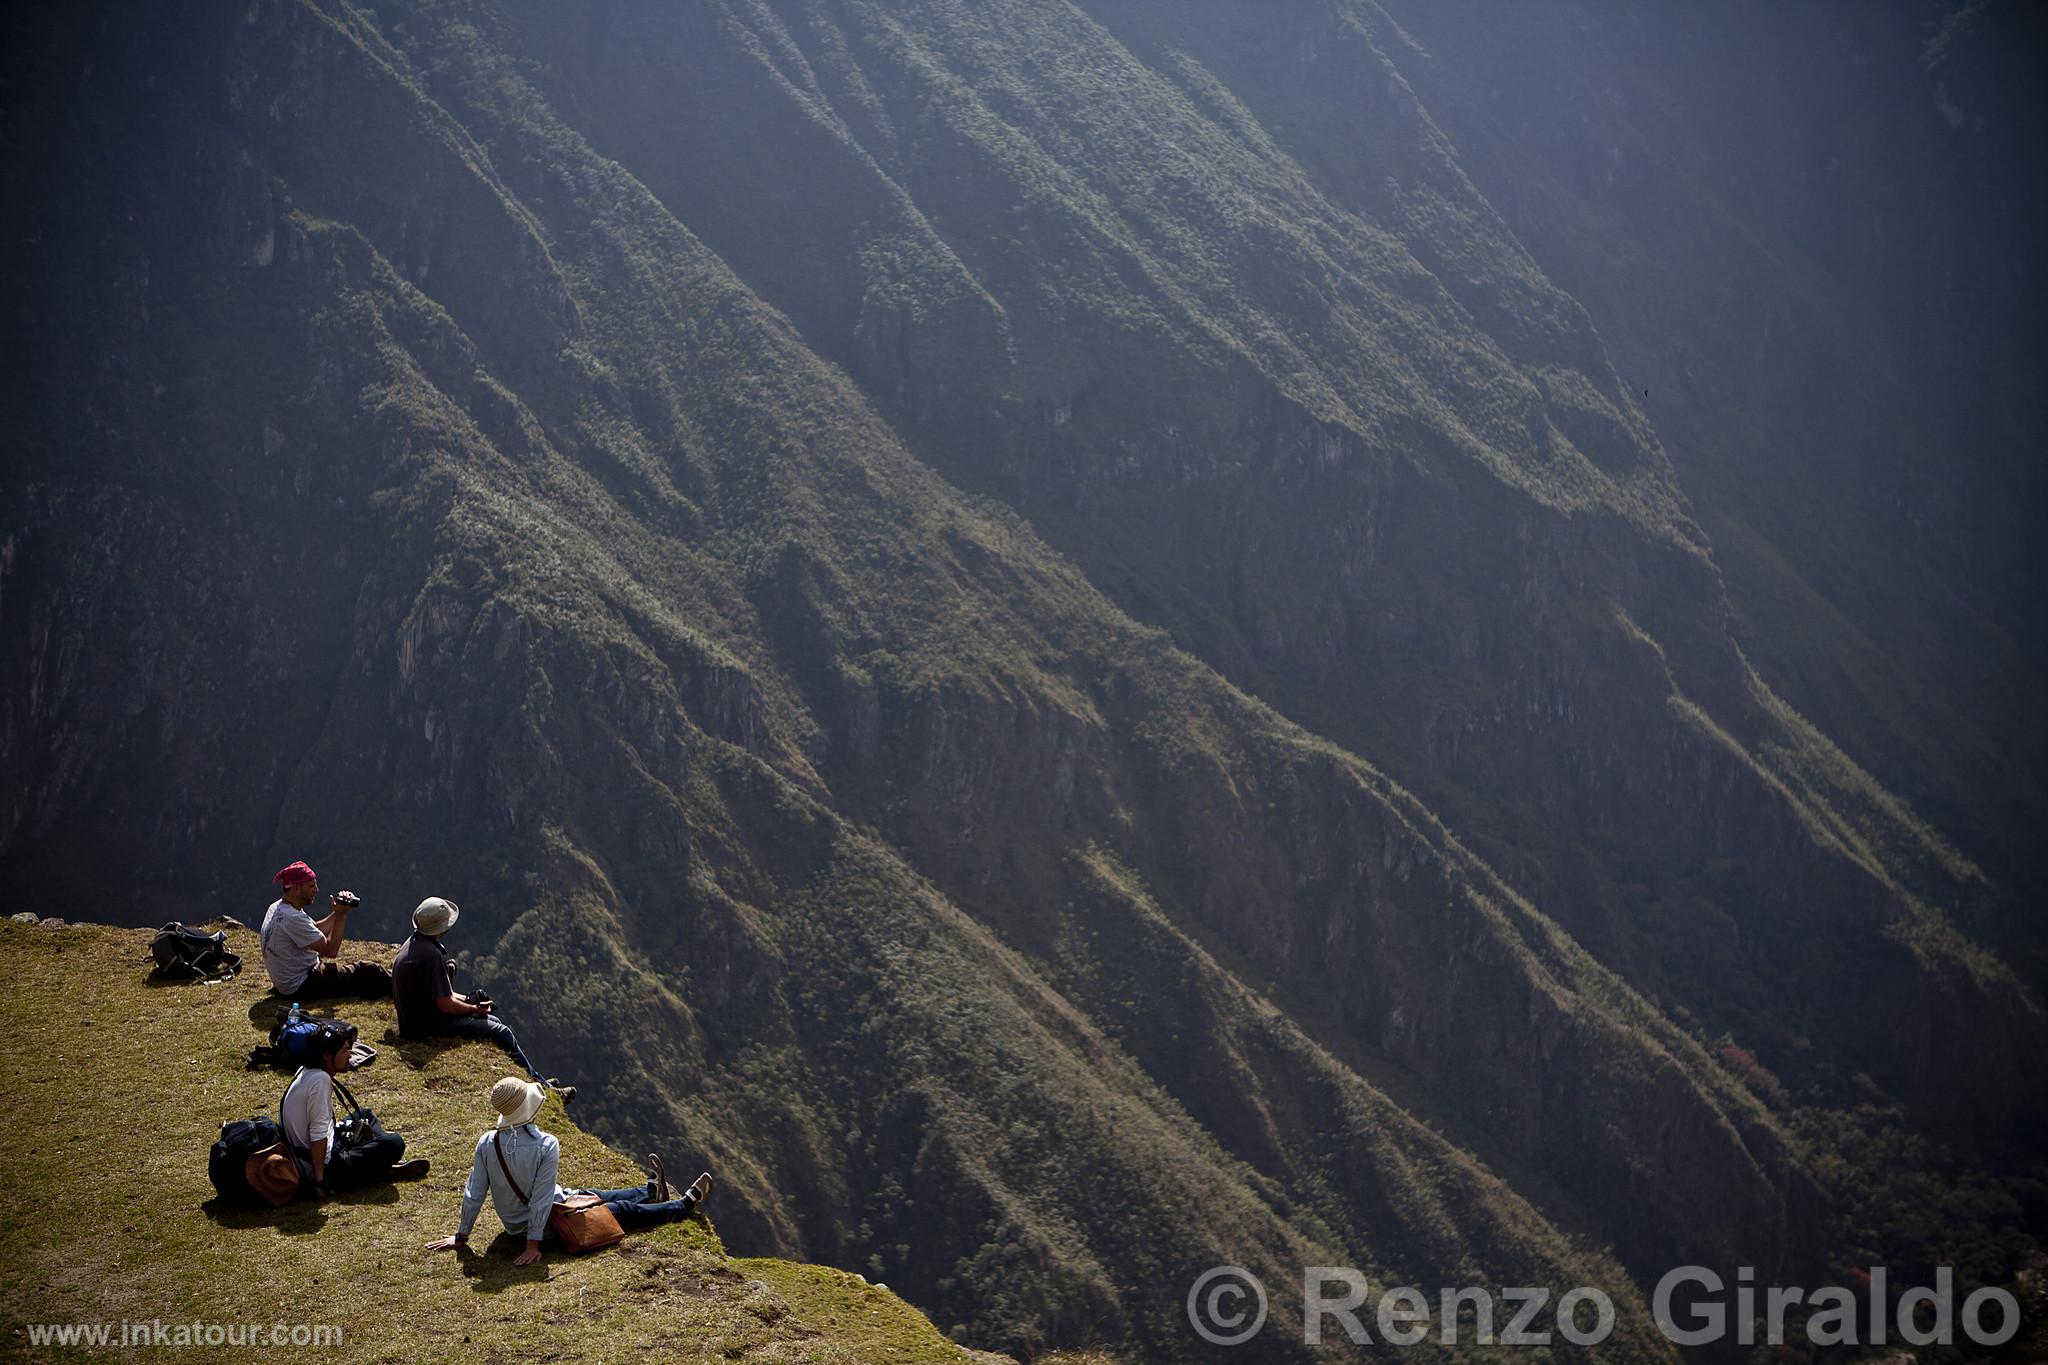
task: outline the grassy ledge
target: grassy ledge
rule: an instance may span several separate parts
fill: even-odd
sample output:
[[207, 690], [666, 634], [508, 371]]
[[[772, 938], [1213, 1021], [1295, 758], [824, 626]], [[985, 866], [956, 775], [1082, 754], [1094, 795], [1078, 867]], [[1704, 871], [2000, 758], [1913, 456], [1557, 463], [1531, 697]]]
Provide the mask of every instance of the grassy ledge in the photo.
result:
[[[485, 1359], [951, 1363], [1008, 1359], [961, 1349], [894, 1293], [831, 1267], [730, 1257], [705, 1217], [632, 1235], [622, 1246], [584, 1258], [553, 1254], [522, 1270], [487, 1204], [471, 1254], [428, 1256], [422, 1244], [454, 1229], [472, 1145], [491, 1117], [483, 1095], [508, 1062], [489, 1046], [398, 1043], [391, 1002], [344, 1001], [318, 1007], [355, 1023], [382, 1054], [350, 1087], [434, 1167], [427, 1180], [265, 1211], [222, 1210], [206, 1175], [206, 1155], [222, 1121], [274, 1110], [286, 1078], [243, 1067], [274, 1013], [252, 932], [229, 924], [231, 946], [247, 960], [243, 975], [223, 984], [153, 986], [146, 982], [148, 931], [0, 922], [0, 1041], [0, 1187], [11, 1215], [0, 1222], [0, 1258], [9, 1284], [0, 1299], [0, 1357], [42, 1359], [219, 1359], [258, 1347], [33, 1347], [30, 1324], [137, 1322], [339, 1326], [342, 1345], [317, 1352], [328, 1360], [392, 1361]], [[583, 1133], [551, 1097], [539, 1120], [560, 1138], [565, 1181], [615, 1187], [645, 1178], [634, 1161]], [[363, 943], [362, 955], [390, 957], [391, 946]], [[692, 1157], [671, 1151], [672, 1171]]]

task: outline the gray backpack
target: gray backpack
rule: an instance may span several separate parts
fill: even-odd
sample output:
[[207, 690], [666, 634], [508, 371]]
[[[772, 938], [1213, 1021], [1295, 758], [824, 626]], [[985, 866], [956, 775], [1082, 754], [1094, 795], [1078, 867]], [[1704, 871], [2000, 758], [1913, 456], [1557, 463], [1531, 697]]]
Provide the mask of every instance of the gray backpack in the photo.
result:
[[150, 954], [155, 964], [150, 974], [151, 980], [204, 980], [225, 979], [239, 973], [243, 959], [225, 948], [225, 931], [208, 933], [173, 922], [162, 927], [151, 943]]

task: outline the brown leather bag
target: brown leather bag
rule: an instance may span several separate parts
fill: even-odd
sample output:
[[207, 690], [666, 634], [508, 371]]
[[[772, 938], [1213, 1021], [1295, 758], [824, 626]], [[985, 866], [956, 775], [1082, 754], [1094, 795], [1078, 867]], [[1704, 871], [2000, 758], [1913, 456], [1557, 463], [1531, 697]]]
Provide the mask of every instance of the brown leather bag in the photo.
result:
[[[605, 1203], [594, 1194], [573, 1194], [552, 1206], [548, 1225], [561, 1249], [572, 1254], [597, 1250], [622, 1241], [625, 1234], [616, 1217]], [[494, 1131], [492, 1139], [499, 1165], [509, 1184], [522, 1203], [529, 1203], [529, 1196], [512, 1175], [505, 1160], [498, 1134]]]
[[284, 1097], [280, 1097], [277, 1127], [281, 1139], [252, 1152], [245, 1161], [243, 1175], [248, 1187], [273, 1207], [280, 1207], [296, 1199], [303, 1188], [310, 1188], [309, 1169], [301, 1167], [296, 1150], [284, 1133]]
[[294, 1200], [300, 1191], [302, 1175], [288, 1142], [280, 1141], [253, 1152], [244, 1163], [244, 1178], [249, 1187], [273, 1207], [279, 1207]]

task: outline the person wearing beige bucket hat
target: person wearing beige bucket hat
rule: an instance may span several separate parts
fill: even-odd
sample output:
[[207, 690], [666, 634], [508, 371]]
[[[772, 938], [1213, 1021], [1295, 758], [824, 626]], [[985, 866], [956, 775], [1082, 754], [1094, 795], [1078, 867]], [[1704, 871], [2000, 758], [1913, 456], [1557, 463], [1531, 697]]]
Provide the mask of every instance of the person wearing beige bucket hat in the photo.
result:
[[565, 1104], [576, 1097], [576, 1088], [544, 1075], [529, 1061], [513, 1029], [495, 1014], [493, 1002], [480, 994], [467, 995], [455, 992], [452, 985], [453, 970], [442, 940], [461, 915], [460, 907], [446, 898], [432, 895], [422, 900], [413, 913], [414, 930], [393, 961], [391, 973], [400, 1036], [411, 1039], [453, 1035], [487, 1041], [505, 1051], [529, 1076], [562, 1094]]
[[426, 1244], [428, 1251], [451, 1250], [466, 1246], [487, 1194], [507, 1232], [526, 1241], [514, 1264], [524, 1266], [540, 1259], [553, 1234], [549, 1224], [552, 1208], [573, 1193], [595, 1195], [627, 1231], [685, 1219], [709, 1193], [714, 1181], [706, 1171], [679, 1197], [672, 1199], [659, 1155], [649, 1154], [655, 1177], [639, 1186], [618, 1189], [566, 1190], [558, 1183], [559, 1140], [534, 1122], [548, 1094], [542, 1085], [508, 1076], [494, 1083], [488, 1098], [497, 1116], [496, 1125], [478, 1138], [471, 1172], [464, 1190], [457, 1233]]

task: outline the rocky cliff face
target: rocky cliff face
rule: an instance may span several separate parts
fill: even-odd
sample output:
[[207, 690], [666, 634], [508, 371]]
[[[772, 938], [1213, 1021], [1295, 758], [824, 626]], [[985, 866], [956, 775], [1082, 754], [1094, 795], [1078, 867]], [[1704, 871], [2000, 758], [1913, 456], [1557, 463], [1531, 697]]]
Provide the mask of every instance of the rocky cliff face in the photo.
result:
[[[1096, 1339], [1191, 1355], [1180, 1296], [1202, 1268], [1233, 1261], [1285, 1283], [1305, 1264], [1358, 1264], [1383, 1283], [1601, 1283], [1622, 1302], [1678, 1260], [1802, 1270], [1945, 1248], [1844, 1214], [1845, 1189], [1884, 1204], [1883, 1143], [1949, 1142], [1984, 1189], [1955, 1236], [2035, 1216], [1997, 1175], [2035, 1151], [2045, 1026], [2034, 994], [1983, 941], [2025, 954], [2026, 867], [2003, 820], [1929, 826], [1880, 776], [1981, 815], [1923, 755], [2013, 715], [1881, 741], [1881, 696], [1936, 683], [1911, 655], [1854, 696], [1821, 683], [1831, 634], [1802, 646], [1798, 612], [1749, 624], [1759, 582], [1810, 583], [1821, 556], [1771, 557], [1771, 533], [1617, 366], [1604, 317], [1563, 285], [1583, 261], [1501, 184], [1531, 182], [1460, 70], [1500, 60], [1489, 39], [1346, 3], [1251, 23], [1236, 5], [838, 4], [490, 8], [259, 2], [194, 21], [83, 13], [12, 20], [6, 130], [17, 168], [6, 301], [22, 360], [3, 401], [19, 441], [0, 505], [0, 876], [8, 900], [150, 920], [261, 904], [260, 871], [303, 855], [395, 916], [428, 888], [457, 896], [479, 968], [544, 1056], [575, 1062], [606, 1138], [682, 1140], [727, 1174], [729, 1241], [880, 1271], [942, 1323], [1021, 1351]], [[1626, 347], [1680, 365], [1640, 323]], [[1874, 627], [1839, 603], [1810, 618]]]

